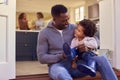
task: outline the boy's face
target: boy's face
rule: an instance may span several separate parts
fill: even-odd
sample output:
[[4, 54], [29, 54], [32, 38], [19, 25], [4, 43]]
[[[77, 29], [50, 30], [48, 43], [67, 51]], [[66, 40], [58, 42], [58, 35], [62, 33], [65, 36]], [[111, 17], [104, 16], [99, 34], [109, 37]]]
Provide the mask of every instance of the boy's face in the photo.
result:
[[75, 30], [75, 34], [73, 35], [77, 38], [84, 38], [85, 37], [84, 32], [84, 28], [80, 25], [79, 24]]

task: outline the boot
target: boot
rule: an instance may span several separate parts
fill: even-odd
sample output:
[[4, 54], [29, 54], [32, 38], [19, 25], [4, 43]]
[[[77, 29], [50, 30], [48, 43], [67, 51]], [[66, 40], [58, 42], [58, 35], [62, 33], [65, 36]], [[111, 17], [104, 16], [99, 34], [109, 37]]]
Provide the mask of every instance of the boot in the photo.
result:
[[87, 65], [85, 64], [78, 64], [77, 67], [80, 71], [93, 77], [97, 76], [96, 75], [96, 62], [94, 60], [90, 59], [87, 61]]
[[63, 50], [66, 56], [67, 60], [71, 62], [72, 61], [71, 50], [70, 46], [66, 43], [64, 43], [63, 46]]
[[64, 43], [63, 46], [63, 50], [67, 58], [67, 60], [72, 61], [74, 59], [77, 54], [77, 50], [76, 49], [78, 48], [73, 48], [71, 49], [69, 45], [66, 43]]
[[77, 56], [78, 52], [76, 47], [74, 48], [72, 48], [71, 51], [71, 55], [73, 59]]

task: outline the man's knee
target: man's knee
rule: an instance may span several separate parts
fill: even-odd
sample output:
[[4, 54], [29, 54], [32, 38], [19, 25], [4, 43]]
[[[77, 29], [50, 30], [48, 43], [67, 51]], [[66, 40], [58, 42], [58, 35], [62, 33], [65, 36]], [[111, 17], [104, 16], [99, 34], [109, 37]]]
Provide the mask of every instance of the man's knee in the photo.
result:
[[107, 57], [105, 56], [95, 56], [93, 57], [92, 57], [95, 61], [100, 62], [107, 61]]
[[71, 76], [67, 73], [68, 74], [64, 73], [59, 73], [57, 77], [58, 79], [59, 80], [73, 80]]
[[50, 67], [50, 72], [49, 70], [51, 78], [52, 78], [56, 80], [72, 80], [71, 76], [70, 75], [66, 69], [62, 66], [58, 65], [54, 65]]

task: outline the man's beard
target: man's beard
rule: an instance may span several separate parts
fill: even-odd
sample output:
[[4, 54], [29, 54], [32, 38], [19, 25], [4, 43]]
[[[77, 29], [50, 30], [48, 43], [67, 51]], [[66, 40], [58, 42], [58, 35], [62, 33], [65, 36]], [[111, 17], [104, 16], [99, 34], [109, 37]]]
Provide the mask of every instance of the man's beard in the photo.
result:
[[56, 28], [60, 30], [61, 30], [65, 29], [67, 25], [63, 25], [59, 24], [61, 25], [56, 25]]

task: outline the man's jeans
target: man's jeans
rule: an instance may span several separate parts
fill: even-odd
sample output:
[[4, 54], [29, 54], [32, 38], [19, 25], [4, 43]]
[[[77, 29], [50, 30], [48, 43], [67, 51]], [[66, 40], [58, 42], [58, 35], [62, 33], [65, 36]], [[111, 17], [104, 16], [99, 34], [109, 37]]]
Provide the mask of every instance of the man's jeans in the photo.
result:
[[[49, 67], [49, 73], [50, 77], [54, 80], [74, 80], [71, 78], [74, 78], [83, 77], [87, 75], [81, 72], [77, 69], [73, 69], [71, 66], [71, 63], [65, 60], [64, 61], [54, 64]], [[100, 73], [102, 77], [103, 80], [118, 80], [109, 62], [110, 61], [108, 61], [106, 56], [93, 56], [95, 57], [91, 57], [97, 62], [97, 69]], [[84, 63], [84, 62], [80, 60], [77, 64], [79, 64]]]

